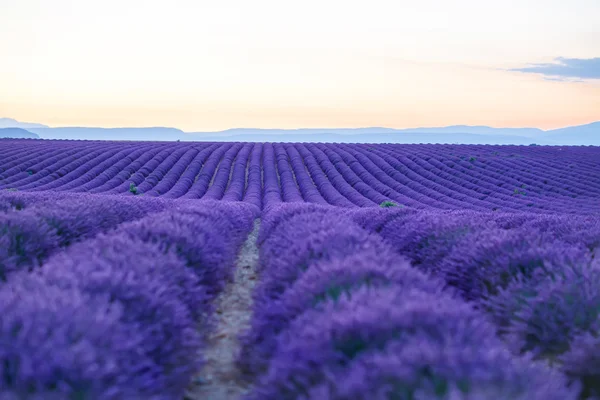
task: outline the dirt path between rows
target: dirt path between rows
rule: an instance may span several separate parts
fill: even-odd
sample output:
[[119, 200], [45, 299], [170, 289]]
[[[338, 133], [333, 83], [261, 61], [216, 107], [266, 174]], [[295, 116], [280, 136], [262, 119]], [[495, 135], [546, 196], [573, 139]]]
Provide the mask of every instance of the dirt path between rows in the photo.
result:
[[216, 325], [214, 330], [209, 333], [204, 353], [205, 364], [191, 386], [186, 398], [192, 400], [221, 400], [238, 399], [248, 391], [248, 384], [240, 376], [235, 362], [240, 349], [238, 336], [248, 328], [251, 315], [252, 297], [257, 278], [258, 250], [256, 243], [260, 224], [260, 220], [256, 219], [254, 223], [254, 228], [243, 245], [237, 258], [233, 281], [228, 282], [222, 293], [215, 300], [215, 315]]

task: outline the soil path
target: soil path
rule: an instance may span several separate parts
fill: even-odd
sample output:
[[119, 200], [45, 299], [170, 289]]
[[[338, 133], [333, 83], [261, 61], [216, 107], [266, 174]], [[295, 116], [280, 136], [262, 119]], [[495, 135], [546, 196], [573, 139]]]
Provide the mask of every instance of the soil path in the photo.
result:
[[206, 363], [191, 386], [186, 398], [192, 400], [208, 399], [213, 400], [221, 400], [238, 399], [248, 391], [248, 384], [240, 377], [236, 364], [236, 358], [239, 353], [240, 347], [238, 336], [248, 328], [251, 314], [253, 290], [257, 279], [258, 249], [256, 245], [260, 223], [258, 219], [254, 223], [254, 229], [249, 235], [238, 256], [232, 282], [228, 282], [222, 293], [215, 300], [215, 329], [208, 334], [206, 346], [203, 352]]

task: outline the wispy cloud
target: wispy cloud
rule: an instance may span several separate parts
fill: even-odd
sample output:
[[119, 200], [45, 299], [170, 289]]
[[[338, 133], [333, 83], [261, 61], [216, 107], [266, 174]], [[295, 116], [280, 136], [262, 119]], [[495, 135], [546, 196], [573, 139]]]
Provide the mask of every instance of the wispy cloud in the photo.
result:
[[581, 83], [585, 83], [586, 81], [582, 79], [577, 78], [559, 77], [543, 76], [543, 80], [551, 82], [562, 82]]
[[546, 80], [569, 81], [578, 81], [582, 79], [600, 79], [600, 58], [582, 59], [559, 57], [552, 63], [533, 64], [527, 67], [512, 69], [510, 71], [528, 73], [543, 74]]

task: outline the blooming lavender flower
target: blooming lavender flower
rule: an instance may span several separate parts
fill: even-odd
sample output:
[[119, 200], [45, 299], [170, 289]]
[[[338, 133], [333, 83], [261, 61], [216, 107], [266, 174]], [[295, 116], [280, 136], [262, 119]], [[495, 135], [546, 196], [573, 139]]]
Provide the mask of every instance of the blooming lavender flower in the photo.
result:
[[406, 260], [399, 258], [392, 252], [379, 252], [374, 250], [364, 250], [358, 254], [317, 262], [308, 269], [277, 298], [259, 299], [252, 321], [252, 327], [242, 338], [244, 350], [240, 358], [240, 364], [249, 371], [255, 373], [265, 367], [267, 361], [276, 350], [276, 338], [296, 318], [308, 311], [321, 308], [325, 303], [352, 296], [354, 292], [362, 287], [384, 287], [392, 285], [407, 289], [418, 288], [433, 293], [441, 293], [443, 283], [432, 277], [429, 277], [410, 267]]
[[20, 269], [28, 269], [38, 266], [59, 246], [60, 242], [56, 230], [30, 213], [23, 210], [24, 212], [0, 214], [0, 280], [6, 280], [8, 275]]
[[600, 266], [586, 264], [571, 265], [559, 264], [553, 266], [539, 281], [522, 279], [515, 281], [497, 296], [491, 298], [485, 302], [486, 309], [491, 313], [499, 327], [500, 333], [508, 336], [511, 343], [517, 352], [532, 352], [535, 356], [552, 360], [570, 349], [570, 342], [576, 334], [593, 330], [600, 313]]
[[161, 385], [158, 366], [138, 349], [143, 340], [139, 332], [122, 322], [123, 310], [119, 303], [109, 303], [107, 297], [88, 296], [75, 288], [67, 290], [45, 284], [41, 279], [26, 276], [13, 284], [0, 287], [0, 393], [18, 398], [30, 397], [45, 398], [102, 398], [111, 399], [134, 398], [159, 398], [156, 391]]
[[599, 326], [600, 320], [595, 320], [593, 328], [572, 338], [570, 345], [570, 350], [563, 354], [558, 358], [561, 370], [572, 380], [578, 383], [582, 386], [581, 398], [596, 398], [600, 397], [600, 339], [598, 335], [600, 331]]
[[383, 350], [358, 359], [340, 373], [325, 377], [323, 383], [309, 390], [309, 398], [316, 399], [466, 399], [530, 399], [549, 400], [576, 399], [580, 388], [576, 385], [568, 386], [567, 380], [561, 373], [526, 359], [514, 358], [510, 352], [499, 343], [489, 344], [483, 348], [478, 347], [476, 339], [468, 343], [449, 335], [444, 342], [434, 341], [418, 336], [401, 341], [392, 341]]
[[409, 258], [414, 265], [425, 271], [436, 272], [442, 259], [447, 255], [460, 240], [470, 233], [481, 229], [485, 224], [494, 224], [490, 220], [491, 216], [484, 219], [485, 214], [468, 212], [443, 213], [437, 212], [424, 212], [411, 215], [407, 218], [397, 220], [393, 219], [381, 227], [379, 231], [383, 239], [390, 244], [401, 254]]
[[587, 252], [583, 248], [556, 241], [539, 231], [525, 228], [512, 230], [494, 229], [488, 229], [468, 235], [459, 243], [455, 245], [451, 253], [446, 256], [440, 264], [439, 269], [440, 273], [450, 285], [456, 287], [467, 300], [478, 300], [495, 294], [500, 288], [504, 288], [514, 279], [520, 276], [528, 279], [536, 274], [543, 274], [549, 264], [562, 265], [567, 265], [586, 257]]
[[375, 354], [384, 353], [389, 343], [402, 343], [417, 337], [444, 345], [450, 340], [463, 346], [468, 345], [478, 349], [499, 345], [493, 326], [467, 304], [443, 294], [429, 294], [421, 290], [393, 286], [380, 288], [359, 287], [349, 298], [343, 297], [334, 302], [330, 300], [317, 310], [308, 311], [291, 323], [289, 328], [278, 337], [276, 353], [270, 361], [268, 371], [259, 379], [259, 383], [251, 398], [273, 399], [278, 398], [294, 398], [307, 394], [311, 388], [350, 370], [355, 362]]

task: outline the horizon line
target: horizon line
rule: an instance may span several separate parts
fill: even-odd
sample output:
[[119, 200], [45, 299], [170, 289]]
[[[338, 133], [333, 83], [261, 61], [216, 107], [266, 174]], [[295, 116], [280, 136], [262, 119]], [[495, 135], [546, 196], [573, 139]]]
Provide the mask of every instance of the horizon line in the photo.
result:
[[285, 131], [308, 130], [350, 130], [373, 129], [407, 130], [418, 129], [434, 129], [460, 127], [475, 128], [510, 129], [533, 129], [545, 132], [560, 129], [588, 125], [600, 122], [600, 119], [580, 124], [561, 126], [556, 128], [546, 129], [533, 126], [506, 126], [455, 124], [448, 125], [434, 126], [397, 127], [383, 126], [339, 127], [308, 127], [286, 128], [271, 128], [249, 127], [234, 127], [218, 130], [185, 130], [172, 126], [117, 126], [113, 127], [99, 126], [71, 125], [67, 125], [53, 126], [37, 122], [30, 122], [22, 121], [9, 117], [0, 117], [0, 120], [5, 119], [13, 120], [21, 124], [31, 124], [44, 125], [40, 127], [31, 127], [27, 128], [17, 127], [3, 127], [6, 128], [34, 129], [56, 129], [73, 128], [96, 129], [173, 129], [178, 130], [184, 133], [216, 133], [234, 130], [281, 130]]

